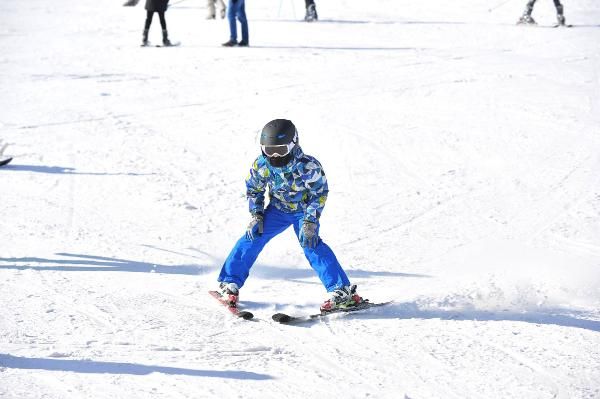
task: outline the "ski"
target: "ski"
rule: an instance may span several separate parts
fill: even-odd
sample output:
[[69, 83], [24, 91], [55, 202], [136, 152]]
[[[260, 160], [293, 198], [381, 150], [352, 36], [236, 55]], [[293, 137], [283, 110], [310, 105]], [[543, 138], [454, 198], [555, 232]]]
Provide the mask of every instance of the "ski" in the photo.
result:
[[220, 294], [216, 291], [209, 291], [209, 294], [217, 300], [221, 304], [227, 308], [231, 314], [237, 317], [241, 318], [245, 320], [250, 320], [255, 316], [250, 312], [241, 310], [235, 306], [230, 306], [229, 303], [224, 300]]
[[[8, 147], [8, 143], [6, 143], [0, 147], [0, 166], [2, 166], [7, 164], [14, 158], [10, 157], [4, 157], [3, 154], [7, 147]], [[0, 139], [0, 145], [2, 144]]]
[[162, 44], [158, 44], [154, 46], [156, 47], [177, 47], [181, 45], [181, 42], [170, 42], [172, 43], [167, 45]]
[[145, 44], [144, 43], [139, 46], [142, 47], [155, 47], [159, 48], [164, 47], [177, 47], [181, 45], [181, 42], [173, 42], [169, 45], [160, 44], [156, 44], [154, 45], [149, 42]]
[[282, 313], [273, 314], [272, 319], [281, 324], [298, 324], [323, 318], [335, 314], [354, 312], [387, 305], [392, 303], [394, 301], [390, 301], [378, 303], [372, 303], [366, 300], [353, 307], [334, 310], [329, 312], [324, 312], [301, 316], [294, 316]]

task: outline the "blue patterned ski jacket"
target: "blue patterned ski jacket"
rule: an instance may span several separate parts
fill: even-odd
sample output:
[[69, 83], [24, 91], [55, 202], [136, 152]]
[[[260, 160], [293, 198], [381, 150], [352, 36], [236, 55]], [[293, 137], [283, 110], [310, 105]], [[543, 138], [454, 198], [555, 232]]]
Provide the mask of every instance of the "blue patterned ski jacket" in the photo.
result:
[[249, 209], [251, 213], [263, 213], [265, 204], [265, 191], [268, 186], [269, 192], [270, 204], [282, 211], [292, 213], [300, 211], [304, 211], [304, 220], [316, 223], [322, 212], [327, 198], [328, 188], [326, 177], [321, 165], [314, 157], [304, 154], [301, 148], [297, 144], [292, 151], [293, 158], [285, 167], [273, 167], [262, 153], [254, 162], [246, 180], [247, 196], [249, 203]]

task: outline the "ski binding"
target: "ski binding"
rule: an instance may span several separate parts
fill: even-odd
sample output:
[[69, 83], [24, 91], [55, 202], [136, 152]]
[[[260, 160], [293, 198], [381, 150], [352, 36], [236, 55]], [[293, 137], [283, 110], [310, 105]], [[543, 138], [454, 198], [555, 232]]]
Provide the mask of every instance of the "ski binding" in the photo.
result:
[[229, 310], [230, 313], [235, 316], [241, 318], [245, 320], [250, 320], [255, 316], [251, 312], [247, 311], [240, 310], [237, 306], [232, 306], [226, 301], [222, 297], [217, 291], [209, 291], [209, 294], [213, 297]]

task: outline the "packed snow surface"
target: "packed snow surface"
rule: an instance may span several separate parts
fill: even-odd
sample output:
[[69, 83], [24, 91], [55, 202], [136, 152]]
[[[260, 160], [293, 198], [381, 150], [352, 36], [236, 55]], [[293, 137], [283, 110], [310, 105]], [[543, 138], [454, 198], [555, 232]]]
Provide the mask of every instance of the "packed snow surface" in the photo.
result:
[[[205, 0], [174, 0], [166, 15], [171, 39], [183, 42], [176, 48], [139, 47], [145, 15], [143, 4], [125, 9], [118, 0], [1, 0], [0, 5], [0, 137], [13, 161], [0, 169], [0, 397], [5, 398], [503, 398], [600, 398], [600, 3], [595, 0], [565, 1], [565, 15], [572, 28], [556, 28], [553, 2], [539, 1], [533, 13], [539, 27], [515, 27], [526, 0], [499, 1], [317, 0], [320, 21], [305, 24], [302, 0], [247, 0], [251, 48], [222, 48], [229, 36], [226, 20], [206, 20]], [[223, 261], [249, 221], [243, 181], [258, 151], [257, 134], [265, 123], [274, 118], [289, 118], [297, 125], [303, 150], [322, 162], [331, 187], [320, 230], [364, 298], [393, 304], [365, 312], [331, 317], [299, 326], [276, 325], [272, 313], [310, 314], [316, 311], [327, 294], [305, 259], [291, 228], [268, 244], [241, 291], [241, 306], [255, 314], [254, 322], [235, 319], [209, 295]], [[149, 40], [160, 43], [160, 27], [155, 16]]]

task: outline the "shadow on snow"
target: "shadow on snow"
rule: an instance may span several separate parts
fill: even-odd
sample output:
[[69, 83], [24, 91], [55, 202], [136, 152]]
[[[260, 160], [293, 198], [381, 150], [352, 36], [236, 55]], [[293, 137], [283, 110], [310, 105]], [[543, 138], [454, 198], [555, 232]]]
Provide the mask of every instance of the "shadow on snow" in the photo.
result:
[[344, 314], [340, 317], [348, 317], [368, 319], [433, 319], [463, 321], [513, 321], [544, 325], [552, 325], [585, 329], [591, 331], [600, 332], [600, 321], [585, 319], [585, 313], [567, 309], [542, 309], [534, 311], [490, 311], [471, 309], [423, 309], [413, 302], [394, 303], [378, 309], [372, 309], [368, 311]]
[[[295, 268], [272, 266], [261, 264], [256, 264], [251, 268], [252, 278], [268, 279], [287, 280], [301, 279], [315, 277], [316, 275], [315, 271], [306, 262], [306, 265], [298, 268]], [[414, 278], [430, 278], [431, 276], [419, 274], [413, 274], [397, 272], [379, 271], [371, 271], [360, 269], [345, 268], [347, 275], [351, 278], [389, 277]]]
[[109, 362], [104, 362], [88, 360], [77, 360], [42, 358], [31, 358], [14, 356], [6, 354], [0, 354], [0, 367], [17, 369], [59, 371], [83, 373], [112, 374], [147, 375], [153, 373], [159, 373], [171, 375], [177, 375], [234, 379], [253, 380], [266, 380], [274, 378], [268, 375], [245, 371], [225, 370], [220, 371], [214, 370], [204, 370], [139, 364], [131, 363]]
[[[56, 271], [114, 271], [131, 272], [197, 275], [205, 273], [213, 267], [196, 265], [166, 265], [123, 259], [88, 255], [64, 253], [55, 254], [68, 259], [50, 259], [33, 257], [11, 258], [0, 258], [0, 262], [8, 262], [16, 264], [5, 266], [0, 263], [0, 270], [5, 269], [10, 269], [25, 270], [29, 269], [43, 271], [47, 270]], [[41, 265], [19, 265], [15, 263], [37, 263]]]
[[142, 176], [153, 175], [153, 173], [115, 173], [93, 172], [77, 172], [75, 168], [70, 167], [35, 165], [25, 165], [11, 164], [2, 168], [3, 171], [26, 172], [54, 174], [80, 175], [105, 176]]
[[[5, 269], [25, 270], [29, 269], [41, 271], [111, 271], [174, 274], [197, 275], [211, 273], [219, 269], [221, 265], [199, 265], [195, 264], [181, 265], [168, 265], [117, 258], [81, 254], [61, 253], [55, 253], [63, 259], [53, 259], [34, 257], [6, 258], [0, 257], [0, 270]], [[252, 268], [253, 278], [297, 280], [315, 277], [316, 273], [308, 264], [298, 268], [272, 266], [261, 264], [255, 264]], [[352, 278], [386, 277], [417, 278], [427, 278], [432, 277], [427, 275], [380, 271], [371, 271], [360, 269], [346, 269], [348, 275]], [[8, 265], [3, 265], [2, 262], [13, 263]]]

